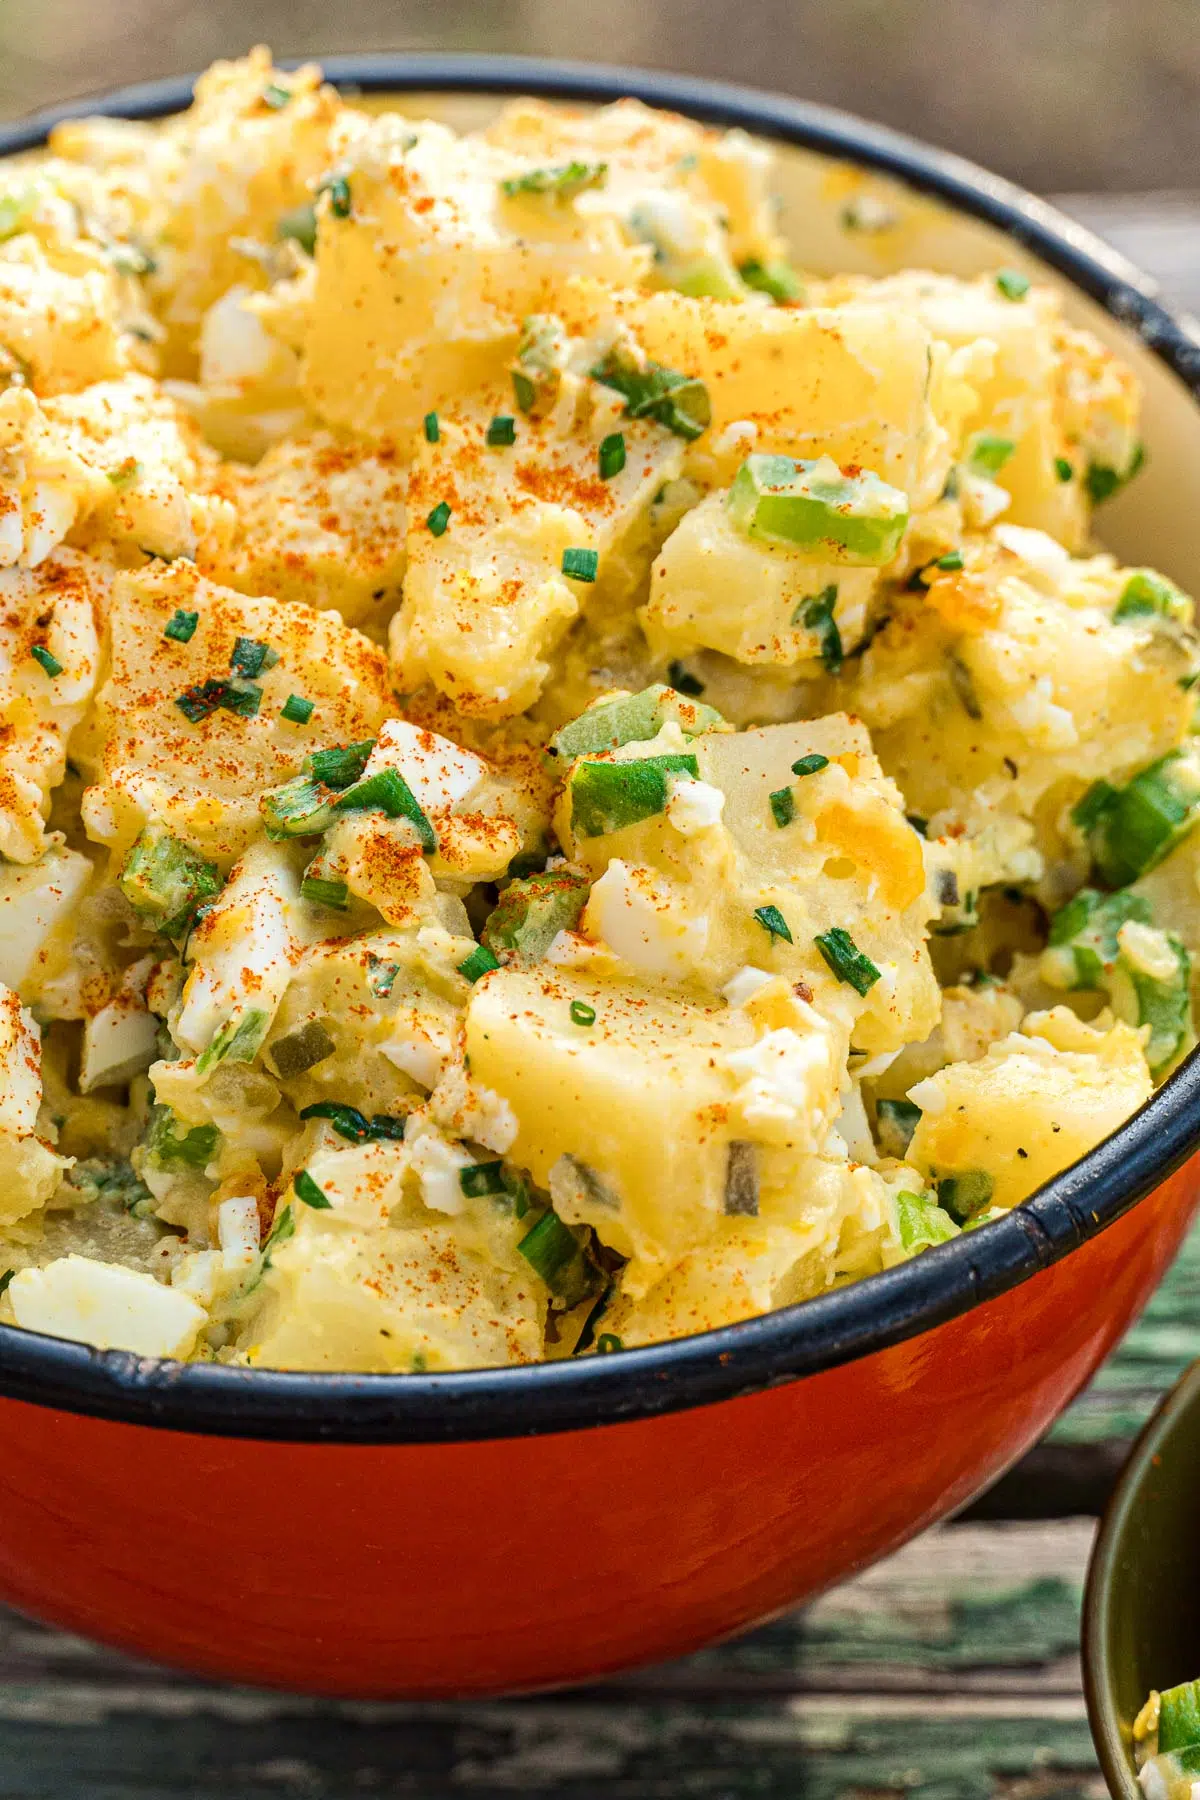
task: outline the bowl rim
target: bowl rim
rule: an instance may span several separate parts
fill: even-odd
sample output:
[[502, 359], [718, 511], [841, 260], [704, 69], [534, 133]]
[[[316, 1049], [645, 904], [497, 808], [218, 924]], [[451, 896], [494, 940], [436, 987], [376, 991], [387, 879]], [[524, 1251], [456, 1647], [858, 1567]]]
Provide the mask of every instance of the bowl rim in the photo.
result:
[[1200, 1405], [1200, 1358], [1184, 1371], [1156, 1408], [1136, 1438], [1105, 1508], [1089, 1560], [1085, 1581], [1082, 1614], [1082, 1662], [1084, 1691], [1091, 1733], [1108, 1789], [1114, 1800], [1143, 1800], [1113, 1698], [1113, 1672], [1109, 1651], [1111, 1635], [1114, 1578], [1132, 1520], [1141, 1503], [1145, 1483], [1181, 1419]]
[[[600, 1427], [734, 1399], [826, 1371], [899, 1344], [1017, 1286], [1105, 1229], [1173, 1173], [1200, 1144], [1200, 1049], [1117, 1132], [1003, 1218], [903, 1264], [810, 1300], [715, 1330], [606, 1356], [435, 1374], [359, 1374], [277, 1371], [163, 1361], [0, 1326], [0, 1396], [110, 1420], [206, 1435], [308, 1443], [401, 1444], [489, 1440]], [[603, 102], [627, 96], [873, 170], [999, 229], [1134, 332], [1200, 402], [1200, 333], [1161, 307], [1157, 286], [1115, 251], [1042, 200], [965, 159], [830, 107], [720, 82], [641, 69], [505, 55], [400, 52], [333, 57], [322, 64], [331, 83], [361, 93], [452, 92]], [[55, 122], [89, 113], [151, 120], [182, 109], [191, 101], [192, 76], [134, 85], [50, 108], [0, 128], [0, 157], [39, 147]]]

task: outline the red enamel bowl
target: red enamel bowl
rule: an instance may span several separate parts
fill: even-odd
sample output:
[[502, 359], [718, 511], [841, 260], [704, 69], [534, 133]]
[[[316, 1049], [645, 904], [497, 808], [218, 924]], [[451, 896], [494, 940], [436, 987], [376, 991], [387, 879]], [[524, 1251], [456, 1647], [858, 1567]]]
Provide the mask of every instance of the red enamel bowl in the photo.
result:
[[[204, 1674], [338, 1696], [480, 1696], [578, 1681], [679, 1654], [750, 1626], [852, 1573], [966, 1502], [1022, 1454], [1091, 1375], [1158, 1283], [1192, 1216], [1200, 1181], [1200, 1064], [1194, 1056], [1121, 1131], [1003, 1220], [893, 1270], [802, 1305], [702, 1336], [574, 1363], [439, 1375], [318, 1376], [163, 1363], [0, 1328], [0, 1598], [40, 1618]], [[430, 95], [459, 114], [512, 91], [594, 102], [628, 94], [776, 140], [786, 204], [803, 209], [806, 247], [826, 232], [831, 265], [887, 266], [874, 243], [833, 237], [848, 183], [882, 191], [901, 217], [896, 260], [968, 273], [1007, 262], [1059, 281], [1075, 314], [1119, 347], [1145, 381], [1150, 472], [1104, 515], [1112, 547], [1200, 587], [1200, 523], [1188, 485], [1200, 459], [1200, 344], [1123, 261], [1041, 203], [967, 164], [825, 109], [687, 79], [512, 59], [400, 57], [335, 62], [330, 76], [364, 91]], [[152, 118], [187, 103], [184, 82], [110, 95], [101, 110]], [[0, 130], [0, 155], [37, 145], [51, 119]]]

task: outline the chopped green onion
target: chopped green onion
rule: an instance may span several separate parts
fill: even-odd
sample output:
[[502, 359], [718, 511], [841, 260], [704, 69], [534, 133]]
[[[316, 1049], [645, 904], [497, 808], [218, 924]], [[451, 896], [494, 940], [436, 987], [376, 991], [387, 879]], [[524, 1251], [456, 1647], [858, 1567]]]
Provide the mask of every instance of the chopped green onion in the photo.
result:
[[563, 1223], [552, 1210], [547, 1210], [518, 1243], [517, 1248], [557, 1299], [567, 1308], [573, 1307], [596, 1292], [604, 1278], [587, 1253], [591, 1234], [583, 1227], [570, 1227]]
[[30, 654], [39, 664], [48, 676], [52, 678], [56, 677], [63, 672], [63, 665], [45, 645], [36, 644], [31, 647]]
[[292, 98], [292, 91], [275, 82], [266, 85], [262, 95], [263, 102], [270, 110], [280, 110], [288, 105]]
[[775, 904], [767, 904], [754, 910], [754, 917], [772, 937], [777, 937], [789, 943], [794, 941], [789, 927], [783, 915]]
[[[616, 748], [630, 742], [652, 740], [669, 720], [678, 724], [687, 737], [695, 737], [723, 723], [722, 715], [712, 707], [679, 700], [678, 695], [686, 691], [676, 682], [676, 692], [663, 684], [655, 684], [639, 692], [593, 705], [554, 734], [547, 749], [554, 755], [565, 759]], [[673, 679], [676, 665], [671, 665]]]
[[373, 739], [311, 752], [307, 755], [302, 766], [303, 772], [324, 785], [339, 790], [345, 789], [360, 780], [375, 744]]
[[268, 836], [274, 840], [314, 835], [325, 830], [333, 819], [333, 803], [328, 791], [304, 775], [300, 775], [274, 789], [267, 790], [260, 796], [258, 804]]
[[964, 566], [963, 556], [960, 551], [954, 550], [943, 555], [937, 559], [934, 566], [943, 572], [956, 572], [962, 570]]
[[829, 766], [829, 758], [820, 753], [811, 753], [802, 757], [791, 765], [793, 774], [802, 777], [809, 776], [822, 771]]
[[1124, 473], [1109, 465], [1089, 461], [1085, 476], [1085, 484], [1089, 497], [1094, 504], [1099, 504], [1109, 499], [1137, 474], [1145, 462], [1144, 446], [1138, 444], [1135, 448], [1129, 464]]
[[973, 470], [989, 475], [999, 473], [1015, 452], [1017, 446], [1014, 440], [995, 433], [981, 432], [974, 435], [968, 447], [967, 461]]
[[1074, 475], [1074, 468], [1070, 461], [1060, 456], [1055, 458], [1054, 463], [1055, 474], [1058, 481], [1063, 484], [1070, 482]]
[[975, 1169], [941, 1179], [937, 1183], [938, 1204], [959, 1224], [965, 1224], [970, 1218], [988, 1205], [994, 1191], [994, 1179], [987, 1171]]
[[569, 1011], [570, 1018], [574, 1024], [586, 1028], [594, 1025], [597, 1017], [596, 1010], [591, 1005], [574, 999], [570, 1004]]
[[319, 1019], [309, 1019], [300, 1027], [284, 1036], [277, 1038], [270, 1047], [269, 1053], [277, 1073], [282, 1080], [292, 1080], [316, 1066], [334, 1054], [336, 1047], [335, 1041]]
[[738, 267], [738, 274], [747, 287], [766, 294], [778, 304], [793, 304], [805, 299], [805, 286], [795, 271], [784, 259], [776, 259], [764, 264], [756, 258], [742, 262]]
[[1200, 813], [1200, 771], [1186, 753], [1174, 750], [1139, 772], [1125, 787], [1116, 790], [1107, 783], [1095, 783], [1073, 810], [1072, 818], [1087, 837], [1095, 866], [1106, 886], [1122, 888], [1156, 865], [1190, 831]]
[[306, 874], [301, 881], [301, 896], [311, 903], [335, 910], [347, 910], [349, 890], [345, 881], [312, 876]]
[[478, 945], [457, 967], [457, 972], [472, 984], [501, 966], [498, 959], [483, 945]]
[[107, 472], [107, 479], [116, 492], [123, 492], [137, 482], [143, 472], [143, 465], [134, 456], [127, 456], [115, 467]]
[[876, 1137], [882, 1154], [903, 1160], [921, 1116], [921, 1108], [907, 1099], [879, 1099], [876, 1103]]
[[391, 992], [400, 970], [398, 964], [390, 963], [369, 951], [366, 980], [369, 992], [376, 998], [386, 998]]
[[770, 792], [769, 803], [776, 825], [782, 829], [793, 821], [795, 814], [795, 796], [790, 786]]
[[439, 442], [440, 434], [439, 418], [436, 411], [430, 411], [424, 416], [423, 425], [425, 438], [428, 443], [435, 444]]
[[1029, 291], [1031, 285], [1030, 278], [1016, 270], [1005, 268], [997, 273], [995, 279], [996, 288], [1007, 300], [1016, 301], [1023, 299]]
[[577, 159], [564, 164], [532, 169], [518, 176], [503, 179], [499, 185], [507, 198], [529, 197], [546, 198], [565, 204], [586, 190], [602, 186], [607, 179], [608, 165], [604, 162], [588, 163]]
[[217, 864], [202, 857], [187, 844], [174, 836], [160, 823], [154, 820], [143, 829], [130, 851], [119, 880], [120, 889], [136, 912], [157, 930], [173, 940], [182, 937], [191, 926], [198, 907], [212, 900], [220, 891], [223, 883]]
[[757, 1217], [759, 1212], [759, 1182], [757, 1150], [753, 1142], [734, 1140], [729, 1143], [723, 1203], [724, 1215], [732, 1217]]
[[278, 659], [278, 655], [264, 642], [243, 635], [236, 639], [230, 658], [230, 666], [237, 674], [250, 678], [257, 676], [265, 669], [271, 668]]
[[590, 371], [592, 378], [622, 394], [626, 402], [626, 414], [632, 418], [652, 418], [686, 441], [698, 438], [711, 422], [711, 404], [707, 389], [699, 379], [680, 374], [652, 361], [640, 362], [616, 346]]
[[588, 1311], [582, 1327], [571, 1352], [572, 1356], [581, 1355], [592, 1346], [596, 1326], [607, 1309], [612, 1297], [614, 1284], [610, 1281], [603, 1289]]
[[196, 1059], [196, 1074], [201, 1077], [217, 1064], [227, 1061], [238, 1063], [251, 1063], [257, 1055], [270, 1023], [269, 1015], [261, 1009], [252, 1008], [230, 1018], [217, 1030], [208, 1046]]
[[907, 1192], [896, 1195], [897, 1217], [901, 1245], [910, 1256], [949, 1240], [958, 1235], [958, 1228], [950, 1216], [930, 1198]]
[[725, 504], [736, 527], [753, 539], [821, 552], [825, 558], [847, 563], [878, 566], [893, 558], [908, 522], [908, 496], [867, 469], [841, 469], [829, 456], [804, 462], [781, 454], [755, 452], [746, 458], [736, 474]]
[[311, 719], [314, 709], [314, 701], [292, 693], [288, 698], [281, 710], [281, 715], [284, 720], [296, 724], [307, 724]]
[[330, 210], [334, 217], [345, 219], [349, 217], [352, 211], [352, 198], [349, 182], [345, 177], [335, 176], [321, 183], [317, 191], [318, 195], [327, 194], [329, 198]]
[[668, 674], [671, 686], [680, 693], [692, 698], [697, 698], [705, 691], [704, 684], [698, 677], [691, 673], [680, 660], [672, 660], [668, 668]]
[[609, 480], [626, 467], [626, 446], [624, 434], [620, 432], [608, 434], [601, 442], [598, 453], [598, 468], [600, 479]]
[[493, 417], [489, 423], [486, 432], [486, 444], [491, 447], [509, 447], [516, 443], [516, 423], [513, 416], [501, 414]]
[[312, 203], [306, 203], [284, 212], [276, 221], [275, 234], [277, 239], [294, 241], [310, 257], [315, 255], [318, 227], [316, 209]]
[[4, 1295], [12, 1281], [17, 1271], [13, 1268], [9, 1268], [0, 1273], [0, 1298]]
[[424, 852], [434, 852], [437, 847], [437, 837], [432, 825], [402, 774], [394, 768], [384, 767], [343, 792], [333, 803], [334, 811], [382, 809], [389, 818], [405, 817], [415, 826]]
[[572, 830], [579, 836], [589, 838], [608, 835], [666, 810], [669, 778], [673, 775], [687, 775], [698, 779], [698, 764], [694, 755], [683, 753], [657, 756], [622, 762], [579, 761], [574, 767], [569, 782]]
[[263, 1273], [271, 1266], [271, 1251], [294, 1236], [296, 1227], [291, 1205], [286, 1204], [276, 1218], [263, 1246], [261, 1268]]
[[369, 1119], [358, 1109], [348, 1104], [329, 1101], [318, 1102], [301, 1109], [299, 1116], [302, 1120], [317, 1118], [328, 1120], [336, 1133], [348, 1141], [357, 1144], [379, 1141], [398, 1141], [403, 1139], [406, 1126], [406, 1117], [383, 1114], [375, 1114]]
[[314, 1210], [332, 1210], [332, 1204], [324, 1192], [306, 1170], [296, 1171], [293, 1181], [293, 1190], [299, 1200]]
[[881, 972], [871, 959], [858, 949], [849, 933], [841, 927], [835, 926], [823, 934], [817, 934], [815, 942], [824, 960], [839, 981], [852, 987], [863, 997], [880, 978]]
[[841, 636], [834, 613], [838, 590], [837, 584], [830, 584], [817, 595], [809, 597], [799, 603], [794, 619], [816, 634], [818, 642], [818, 653], [827, 672], [836, 676], [842, 668], [844, 656]]
[[428, 529], [435, 538], [442, 536], [446, 531], [451, 515], [451, 508], [448, 502], [442, 500], [427, 515], [426, 522]]
[[1055, 982], [1076, 989], [1094, 989], [1114, 966], [1119, 955], [1118, 935], [1122, 926], [1130, 921], [1149, 925], [1153, 921], [1149, 899], [1128, 890], [1104, 896], [1094, 889], [1084, 888], [1054, 914], [1049, 926], [1048, 947], [1061, 955], [1054, 960], [1060, 963], [1063, 950], [1069, 952], [1071, 975], [1069, 982]]
[[512, 369], [511, 375], [514, 397], [519, 410], [530, 415], [533, 412], [538, 400], [538, 390], [533, 379], [521, 369]]
[[607, 1332], [598, 1334], [596, 1341], [596, 1351], [600, 1354], [610, 1354], [623, 1351], [625, 1347], [622, 1340], [617, 1334]]
[[197, 629], [200, 612], [177, 609], [164, 627], [163, 637], [181, 643], [189, 642]]
[[1167, 578], [1149, 569], [1135, 571], [1126, 582], [1113, 614], [1114, 622], [1125, 622], [1129, 620], [1155, 616], [1183, 623], [1188, 621], [1191, 608], [1187, 597]]
[[147, 1156], [158, 1167], [182, 1166], [203, 1169], [212, 1159], [222, 1135], [215, 1124], [207, 1123], [178, 1131], [179, 1122], [170, 1108], [156, 1106], [153, 1110], [146, 1146]]
[[597, 577], [599, 558], [598, 551], [588, 548], [570, 547], [563, 550], [560, 564], [562, 573], [569, 578], [588, 583], [594, 582]]

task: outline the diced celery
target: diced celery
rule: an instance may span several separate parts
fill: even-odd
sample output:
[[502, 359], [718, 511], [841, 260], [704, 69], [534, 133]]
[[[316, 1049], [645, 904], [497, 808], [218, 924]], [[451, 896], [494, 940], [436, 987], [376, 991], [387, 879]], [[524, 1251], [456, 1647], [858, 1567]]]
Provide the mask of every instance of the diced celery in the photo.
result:
[[572, 828], [578, 835], [589, 838], [611, 834], [665, 810], [668, 796], [668, 780], [673, 773], [698, 777], [697, 758], [688, 754], [674, 754], [621, 762], [580, 762], [575, 765], [569, 783]]
[[754, 453], [741, 464], [726, 501], [732, 521], [746, 534], [760, 540], [813, 550], [824, 559], [859, 565], [883, 565], [895, 555], [908, 521], [909, 511], [907, 496], [868, 470], [843, 471], [830, 457], [805, 462], [772, 453]]
[[1158, 863], [1190, 831], [1200, 813], [1200, 767], [1190, 754], [1176, 749], [1141, 771], [1123, 788], [1117, 790], [1098, 782], [1074, 809], [1073, 818], [1087, 836], [1095, 866], [1102, 880], [1112, 888], [1124, 887]]
[[911, 1256], [936, 1245], [950, 1240], [959, 1233], [959, 1228], [949, 1214], [931, 1199], [904, 1191], [896, 1197], [899, 1233], [902, 1247]]
[[532, 961], [543, 957], [559, 930], [570, 930], [576, 925], [586, 903], [590, 885], [586, 877], [567, 869], [549, 871], [510, 882], [485, 924], [482, 935], [483, 943], [496, 954], [507, 951]]
[[178, 938], [187, 933], [198, 907], [217, 896], [223, 884], [217, 865], [199, 855], [188, 844], [173, 836], [161, 822], [153, 821], [144, 828], [129, 853], [119, 883], [123, 894], [139, 915], [169, 938]]
[[1160, 1753], [1175, 1752], [1200, 1744], [1200, 1679], [1161, 1691], [1159, 1708], [1158, 1747]]
[[724, 724], [723, 716], [714, 708], [696, 701], [659, 682], [637, 693], [598, 703], [561, 728], [547, 745], [550, 753], [565, 759], [610, 750], [629, 742], [653, 740], [667, 721], [678, 723], [685, 736], [696, 736]]

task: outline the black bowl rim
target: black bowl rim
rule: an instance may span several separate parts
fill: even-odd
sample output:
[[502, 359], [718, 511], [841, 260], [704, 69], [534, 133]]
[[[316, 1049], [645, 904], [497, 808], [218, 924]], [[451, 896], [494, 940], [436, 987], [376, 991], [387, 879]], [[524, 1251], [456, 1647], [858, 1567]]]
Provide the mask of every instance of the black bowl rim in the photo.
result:
[[1200, 1406], [1200, 1363], [1198, 1359], [1180, 1376], [1138, 1434], [1104, 1510], [1087, 1569], [1082, 1616], [1082, 1658], [1085, 1695], [1091, 1733], [1110, 1794], [1117, 1800], [1143, 1800], [1113, 1698], [1113, 1677], [1109, 1654], [1112, 1583], [1132, 1517], [1140, 1504], [1143, 1489], [1165, 1440], [1172, 1435], [1180, 1419]]
[[[1116, 1133], [1005, 1218], [902, 1265], [801, 1304], [706, 1333], [603, 1357], [441, 1374], [362, 1375], [281, 1372], [147, 1359], [0, 1326], [0, 1395], [80, 1414], [187, 1432], [278, 1441], [396, 1444], [491, 1440], [598, 1427], [730, 1400], [834, 1368], [921, 1334], [1022, 1283], [1109, 1226], [1177, 1169], [1200, 1144], [1200, 1052], [1196, 1052], [1150, 1101]], [[723, 127], [738, 127], [879, 172], [999, 229], [1130, 328], [1200, 401], [1200, 338], [1160, 306], [1156, 286], [1114, 251], [1041, 200], [961, 158], [828, 107], [712, 81], [651, 71], [512, 56], [401, 53], [330, 58], [324, 66], [331, 82], [363, 92], [534, 93], [547, 98], [591, 103], [631, 95]], [[190, 102], [191, 77], [138, 85], [52, 109], [0, 129], [0, 156], [37, 147], [55, 122], [87, 112], [147, 119], [179, 110]]]

